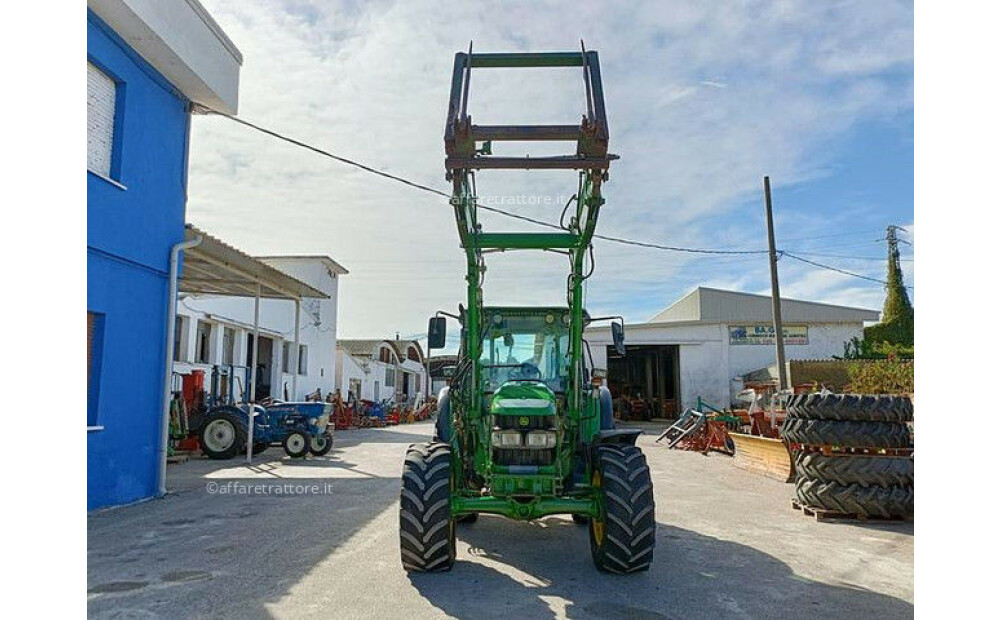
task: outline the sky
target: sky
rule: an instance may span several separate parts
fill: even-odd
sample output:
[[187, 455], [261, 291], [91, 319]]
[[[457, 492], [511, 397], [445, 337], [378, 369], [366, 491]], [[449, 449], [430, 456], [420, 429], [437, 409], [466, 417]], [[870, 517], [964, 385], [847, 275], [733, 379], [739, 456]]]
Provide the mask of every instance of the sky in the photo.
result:
[[[906, 228], [900, 238], [913, 244], [913, 8], [909, 2], [753, 2], [505, 3], [501, 9], [485, 2], [309, 2], [298, 0], [201, 0], [245, 57], [240, 76], [239, 117], [371, 166], [445, 191], [443, 133], [452, 64], [457, 51], [498, 52], [579, 50], [580, 40], [600, 54], [612, 151], [622, 158], [612, 164], [597, 233], [673, 246], [750, 251], [767, 248], [761, 178], [771, 177], [777, 247], [816, 262], [877, 279], [885, 279], [885, 228], [892, 223]], [[338, 337], [422, 337], [428, 317], [439, 309], [453, 311], [464, 298], [464, 260], [448, 201], [335, 162], [216, 116], [194, 116], [190, 149], [188, 221], [251, 254], [327, 254], [351, 271], [340, 282]], [[590, 314], [621, 314], [630, 322], [643, 322], [698, 285], [770, 294], [767, 255], [703, 256], [626, 246], [598, 240], [595, 244], [596, 271], [586, 287]], [[475, 71], [472, 76], [469, 112], [477, 124], [576, 123], [584, 109], [584, 88], [579, 69]], [[565, 304], [565, 258], [521, 251], [489, 256], [483, 296], [487, 305]], [[482, 171], [476, 178], [482, 203], [548, 221], [557, 221], [564, 201], [577, 190], [575, 173], [566, 171]], [[779, 261], [781, 296], [881, 310], [883, 285], [785, 258]], [[530, 224], [484, 213], [485, 231], [539, 230]], [[556, 154], [557, 149], [494, 144], [494, 154]], [[903, 277], [913, 285], [912, 245], [903, 244]]]

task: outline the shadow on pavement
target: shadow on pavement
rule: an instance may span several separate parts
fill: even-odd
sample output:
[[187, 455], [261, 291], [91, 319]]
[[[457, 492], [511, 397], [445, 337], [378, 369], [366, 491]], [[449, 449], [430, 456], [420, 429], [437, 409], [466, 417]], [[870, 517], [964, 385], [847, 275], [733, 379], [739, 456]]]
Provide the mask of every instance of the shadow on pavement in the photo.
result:
[[783, 562], [754, 548], [659, 523], [654, 562], [649, 572], [626, 576], [599, 573], [591, 562], [587, 529], [563, 517], [551, 517], [532, 523], [519, 523], [484, 516], [475, 524], [459, 526], [458, 538], [472, 547], [465, 552], [482, 558], [482, 563], [471, 562], [461, 553], [451, 573], [409, 575], [410, 582], [430, 603], [452, 617], [477, 617], [488, 611], [492, 617], [541, 618], [556, 617], [622, 619], [747, 617], [754, 618], [838, 618], [853, 617], [912, 618], [914, 609], [910, 602], [846, 584], [832, 585], [798, 576]]

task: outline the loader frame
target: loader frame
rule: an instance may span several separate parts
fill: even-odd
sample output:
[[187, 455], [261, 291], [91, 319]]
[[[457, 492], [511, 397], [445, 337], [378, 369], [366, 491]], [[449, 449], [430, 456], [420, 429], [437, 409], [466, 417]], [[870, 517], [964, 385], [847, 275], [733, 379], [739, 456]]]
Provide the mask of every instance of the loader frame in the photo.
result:
[[[608, 153], [608, 127], [597, 51], [545, 53], [474, 53], [468, 52], [455, 55], [445, 136], [447, 177], [453, 185], [451, 201], [466, 262], [466, 310], [461, 313], [462, 339], [458, 368], [451, 382], [451, 396], [452, 514], [493, 513], [516, 519], [532, 519], [551, 514], [574, 514], [594, 517], [600, 514], [599, 495], [591, 486], [591, 447], [602, 440], [599, 389], [586, 370], [583, 332], [589, 320], [584, 309], [584, 282], [593, 270], [592, 239], [604, 199], [600, 191], [614, 156]], [[569, 314], [569, 381], [558, 442], [556, 464], [525, 475], [492, 463], [489, 412], [484, 401], [481, 359], [487, 313], [505, 309], [483, 308], [484, 254], [514, 250], [533, 250], [563, 253], [568, 256], [567, 305], [557, 311]], [[586, 87], [586, 111], [579, 125], [475, 125], [467, 112], [472, 69], [540, 68], [579, 67]], [[579, 171], [575, 205], [561, 229], [548, 232], [485, 232], [478, 218], [475, 171], [494, 169], [562, 169]], [[491, 157], [492, 141], [543, 141], [576, 142], [575, 153], [551, 157]], [[486, 494], [483, 489], [526, 489], [536, 489], [530, 495]]]

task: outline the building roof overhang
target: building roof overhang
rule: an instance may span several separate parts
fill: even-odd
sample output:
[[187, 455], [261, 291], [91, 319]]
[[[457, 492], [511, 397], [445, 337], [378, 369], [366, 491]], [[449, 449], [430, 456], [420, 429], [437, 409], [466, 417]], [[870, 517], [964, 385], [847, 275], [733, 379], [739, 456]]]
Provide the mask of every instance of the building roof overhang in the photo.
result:
[[201, 238], [201, 243], [184, 251], [181, 276], [178, 281], [178, 291], [189, 294], [252, 297], [257, 295], [259, 285], [261, 298], [283, 299], [330, 298], [327, 294], [263, 262], [188, 224], [185, 230], [186, 240]]
[[133, 49], [156, 69], [190, 101], [229, 114], [236, 114], [238, 106], [239, 73], [243, 60], [241, 53], [204, 7], [196, 0], [88, 0], [88, 7], [110, 27]]

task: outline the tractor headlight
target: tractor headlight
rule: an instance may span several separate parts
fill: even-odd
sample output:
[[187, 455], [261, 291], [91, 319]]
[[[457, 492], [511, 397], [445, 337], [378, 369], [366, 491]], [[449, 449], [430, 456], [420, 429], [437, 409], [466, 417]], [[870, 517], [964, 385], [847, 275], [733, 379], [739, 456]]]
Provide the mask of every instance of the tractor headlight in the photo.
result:
[[494, 430], [491, 437], [493, 446], [500, 448], [509, 448], [520, 447], [522, 444], [522, 439], [520, 431], [514, 430]]
[[527, 433], [526, 442], [526, 446], [529, 448], [543, 449], [554, 448], [556, 444], [556, 433], [553, 431], [535, 430]]

